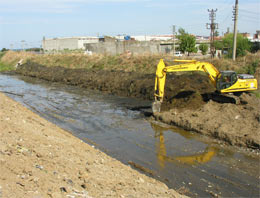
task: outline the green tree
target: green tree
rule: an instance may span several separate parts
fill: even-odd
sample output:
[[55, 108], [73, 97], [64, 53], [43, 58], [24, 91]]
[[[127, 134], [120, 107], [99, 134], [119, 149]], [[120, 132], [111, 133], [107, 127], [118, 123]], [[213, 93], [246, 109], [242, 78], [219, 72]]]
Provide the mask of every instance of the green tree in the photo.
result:
[[5, 48], [2, 48], [1, 52], [4, 52], [9, 50]]
[[219, 40], [214, 42], [214, 46], [216, 50], [223, 50], [223, 42]]
[[195, 37], [191, 35], [186, 32], [185, 31], [183, 28], [181, 28], [178, 30], [179, 34], [177, 37], [179, 40], [179, 47], [180, 51], [184, 53], [187, 52], [188, 52], [188, 57], [189, 55], [189, 54], [193, 52], [197, 52], [197, 48], [195, 47], [196, 43], [196, 39]]
[[251, 45], [251, 52], [254, 53], [255, 53], [260, 50], [260, 43], [258, 42], [252, 42]]
[[219, 36], [219, 32], [217, 30], [214, 32], [214, 36], [218, 37]]
[[199, 48], [204, 56], [205, 54], [206, 56], [209, 46], [207, 44], [203, 43], [202, 42], [199, 46]]
[[[231, 33], [226, 35], [225, 36], [222, 40], [223, 41], [218, 41], [214, 43], [216, 49], [226, 49], [228, 52], [228, 57], [232, 58], [233, 44], [233, 34]], [[237, 43], [236, 56], [244, 56], [246, 55], [246, 51], [250, 51], [251, 50], [251, 46], [250, 41], [246, 38], [241, 35], [243, 34], [237, 34]]]

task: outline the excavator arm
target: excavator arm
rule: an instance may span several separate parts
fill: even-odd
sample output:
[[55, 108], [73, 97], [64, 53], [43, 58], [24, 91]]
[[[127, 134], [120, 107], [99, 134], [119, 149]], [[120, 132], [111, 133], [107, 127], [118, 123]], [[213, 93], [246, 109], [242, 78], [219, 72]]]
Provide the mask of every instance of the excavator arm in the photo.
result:
[[181, 64], [170, 66], [166, 66], [162, 58], [157, 66], [155, 82], [154, 93], [155, 97], [155, 101], [153, 104], [153, 112], [160, 112], [160, 106], [163, 101], [164, 94], [164, 90], [166, 78], [166, 73], [179, 72], [184, 71], [182, 72], [191, 71], [201, 71], [206, 73], [213, 84], [216, 88], [216, 80], [218, 76], [220, 73], [212, 64], [205, 62], [201, 62], [194, 60], [177, 60], [173, 61]]

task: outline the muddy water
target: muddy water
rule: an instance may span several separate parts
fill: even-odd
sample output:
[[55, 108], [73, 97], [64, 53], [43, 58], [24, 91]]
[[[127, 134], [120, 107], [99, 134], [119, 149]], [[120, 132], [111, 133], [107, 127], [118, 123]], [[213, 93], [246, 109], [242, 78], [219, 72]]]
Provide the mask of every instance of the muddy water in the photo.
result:
[[75, 87], [61, 85], [54, 83], [50, 83], [26, 77], [6, 75], [0, 75], [0, 91], [4, 92], [15, 100], [20, 102], [47, 119], [68, 130], [76, 136], [89, 143], [126, 164], [129, 164], [140, 171], [156, 178], [164, 182], [169, 186], [192, 197], [208, 197], [212, 196], [231, 197], [259, 197], [260, 178], [259, 161], [259, 155], [214, 144], [196, 134], [160, 124], [154, 122], [147, 118], [139, 111], [130, 110], [129, 107], [142, 106], [150, 105], [150, 102], [112, 96]]

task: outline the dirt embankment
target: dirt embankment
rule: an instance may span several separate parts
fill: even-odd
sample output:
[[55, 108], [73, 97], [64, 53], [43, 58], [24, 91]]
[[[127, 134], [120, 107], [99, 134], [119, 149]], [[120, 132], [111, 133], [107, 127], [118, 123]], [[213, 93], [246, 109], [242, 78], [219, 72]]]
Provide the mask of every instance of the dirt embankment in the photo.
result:
[[169, 188], [164, 184], [154, 179], [141, 174], [127, 166], [90, 146], [67, 132], [50, 123], [11, 99], [0, 93], [0, 170], [0, 197], [6, 198], [21, 197], [48, 197], [52, 198], [67, 197], [83, 197], [87, 198], [96, 197], [184, 197]]
[[[154, 97], [154, 86], [155, 74], [146, 74], [134, 72], [114, 71], [93, 70], [79, 69], [69, 69], [61, 67], [47, 67], [35, 63], [29, 62], [19, 67], [16, 71], [16, 73], [24, 75], [38, 78], [53, 82], [61, 82], [69, 85], [78, 86], [86, 88], [106, 92], [115, 95], [126, 96], [145, 99], [153, 101]], [[164, 92], [166, 92], [164, 105], [179, 106], [182, 104], [182, 107], [190, 106], [190, 108], [197, 108], [203, 100], [203, 98], [197, 98], [201, 101], [195, 107], [187, 102], [187, 100], [191, 100], [198, 95], [214, 91], [214, 87], [209, 82], [208, 77], [197, 73], [192, 74], [194, 75], [189, 75], [185, 74], [181, 75], [168, 75], [167, 80], [167, 85]], [[174, 104], [170, 101], [174, 98], [175, 103]], [[186, 100], [186, 104], [182, 103]]]
[[236, 105], [228, 103], [224, 104], [220, 104], [213, 101], [210, 101], [204, 105], [197, 109], [187, 109], [183, 110], [177, 109], [172, 109], [168, 112], [156, 113], [155, 118], [169, 124], [179, 126], [187, 130], [191, 130], [217, 139], [222, 140], [232, 145], [247, 147], [255, 149], [260, 149], [260, 100], [250, 95], [245, 94], [241, 96], [248, 103], [244, 105]]
[[[165, 91], [165, 99], [162, 108], [163, 112], [154, 115], [156, 119], [166, 123], [176, 125], [182, 128], [195, 131], [226, 142], [232, 145], [242, 146], [256, 149], [260, 149], [260, 105], [259, 107], [260, 100], [252, 94], [244, 94], [240, 97], [243, 101], [243, 105], [227, 104], [221, 104], [213, 101], [209, 101], [205, 98], [205, 94], [214, 92], [215, 88], [210, 83], [208, 77], [197, 72], [176, 75], [173, 74], [167, 75], [167, 79]], [[116, 95], [141, 98], [153, 101], [154, 81], [154, 74], [144, 74], [132, 72], [114, 71], [92, 71], [81, 69], [67, 69], [60, 67], [45, 67], [41, 65], [29, 62], [18, 68], [16, 72], [23, 75], [31, 76], [55, 82], [62, 82], [70, 85], [74, 85], [102, 91]]]

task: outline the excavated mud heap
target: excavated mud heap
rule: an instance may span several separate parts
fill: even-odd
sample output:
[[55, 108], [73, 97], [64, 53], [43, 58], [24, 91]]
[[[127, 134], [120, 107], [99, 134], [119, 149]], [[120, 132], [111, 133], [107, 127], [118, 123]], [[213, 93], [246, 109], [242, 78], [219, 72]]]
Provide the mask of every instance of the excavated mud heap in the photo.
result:
[[[16, 72], [23, 75], [28, 76], [35, 77], [49, 81], [56, 82], [62, 82], [67, 84], [105, 92], [115, 95], [139, 98], [147, 100], [153, 100], [155, 74], [142, 74], [134, 72], [114, 71], [95, 70], [75, 69], [68, 69], [61, 67], [46, 67], [32, 62], [28, 62], [17, 69]], [[194, 72], [194, 74], [189, 74], [175, 75], [171, 74], [167, 76], [164, 102], [162, 106], [162, 110], [168, 110], [172, 108], [181, 108], [196, 109], [205, 103], [201, 94], [212, 92], [214, 91], [214, 87], [210, 83], [207, 76], [198, 74]]]
[[215, 89], [211, 83], [206, 75], [202, 75], [196, 72], [195, 72], [191, 74], [171, 75], [167, 76], [165, 92], [164, 102], [162, 105], [162, 111], [166, 111], [173, 108], [184, 109], [196, 109], [200, 107], [206, 103], [204, 98], [203, 97], [204, 94], [211, 93], [215, 91]]
[[243, 93], [240, 97], [244, 104], [238, 105], [227, 103], [222, 104], [212, 101], [207, 102], [206, 104], [197, 109], [181, 109], [172, 109], [166, 112], [156, 113], [155, 116], [156, 119], [168, 124], [178, 126], [185, 129], [190, 131], [194, 131], [214, 138], [215, 139], [221, 140], [231, 145], [246, 147], [260, 150], [260, 100], [252, 94], [247, 94]]

